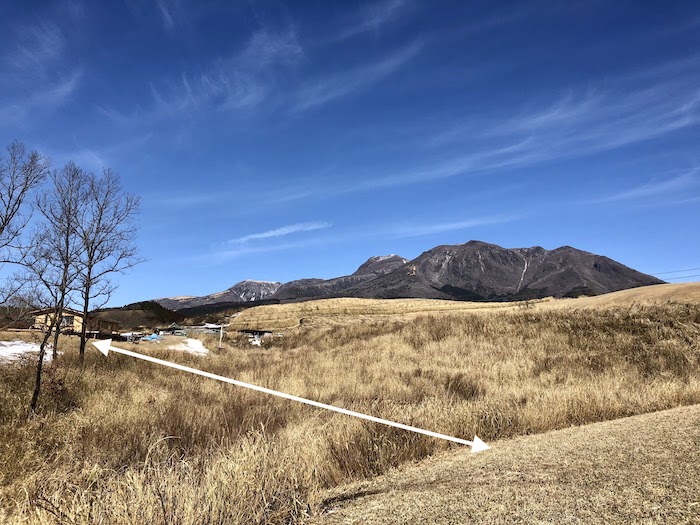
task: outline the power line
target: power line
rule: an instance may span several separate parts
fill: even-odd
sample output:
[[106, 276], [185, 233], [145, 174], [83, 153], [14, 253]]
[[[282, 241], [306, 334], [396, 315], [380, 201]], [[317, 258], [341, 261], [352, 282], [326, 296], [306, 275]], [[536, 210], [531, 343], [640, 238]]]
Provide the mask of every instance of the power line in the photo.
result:
[[700, 270], [700, 268], [691, 268], [689, 269], [672, 271], [660, 272], [658, 272], [651, 275], [661, 275], [679, 273]]
[[676, 277], [668, 278], [665, 280], [673, 280], [691, 278], [696, 277], [700, 277], [700, 274], [696, 274], [692, 275], [682, 276]]

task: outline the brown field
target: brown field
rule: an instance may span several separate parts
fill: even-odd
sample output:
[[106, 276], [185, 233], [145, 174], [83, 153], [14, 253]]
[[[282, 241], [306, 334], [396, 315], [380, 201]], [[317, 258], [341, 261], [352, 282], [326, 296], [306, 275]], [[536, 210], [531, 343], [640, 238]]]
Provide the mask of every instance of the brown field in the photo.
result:
[[[273, 331], [282, 331], [298, 327], [303, 324], [313, 323], [318, 324], [332, 324], [396, 319], [396, 316], [405, 315], [471, 312], [485, 310], [511, 310], [518, 307], [521, 303], [495, 302], [467, 302], [427, 299], [396, 299], [388, 300], [376, 299], [336, 298], [284, 304], [259, 306], [245, 310], [232, 321], [230, 330], [258, 329]], [[552, 301], [550, 299], [536, 301]]]
[[[304, 523], [328, 509], [329, 494], [346, 484], [371, 479], [396, 467], [451, 449], [461, 457], [467, 450], [429, 438], [300, 405], [117, 355], [105, 357], [90, 351], [84, 372], [79, 370], [73, 341], [64, 345], [65, 355], [48, 368], [39, 414], [28, 419], [26, 412], [32, 384], [32, 363], [0, 366], [0, 523], [144, 523], [157, 524], [242, 523]], [[311, 320], [256, 349], [233, 337], [221, 352], [204, 358], [166, 352], [142, 343], [134, 348], [222, 375], [470, 440], [475, 433], [488, 442], [700, 403], [700, 305], [680, 286], [672, 298], [624, 301], [613, 305], [553, 308], [549, 303], [452, 311], [395, 311], [396, 301], [372, 311], [307, 315]], [[643, 483], [652, 471], [636, 468], [629, 483]], [[506, 512], [524, 503], [500, 500]], [[625, 498], [626, 490], [611, 482], [609, 488]], [[317, 302], [292, 307], [321, 307]], [[214, 336], [205, 343], [216, 348]]]
[[676, 524], [698, 524], [700, 518], [700, 405], [670, 410], [495, 442], [488, 454], [470, 455], [456, 451], [438, 454], [417, 464], [407, 465], [370, 481], [357, 482], [329, 491], [314, 525], [358, 523], [369, 525], [485, 523], [515, 524], [532, 523]]
[[680, 283], [649, 286], [616, 292], [594, 297], [583, 297], [575, 299], [560, 299], [548, 298], [518, 302], [476, 302], [423, 299], [394, 299], [390, 300], [347, 298], [326, 299], [277, 305], [266, 305], [245, 310], [231, 321], [231, 330], [256, 329], [274, 331], [284, 331], [306, 324], [340, 324], [384, 320], [391, 321], [400, 316], [414, 317], [423, 314], [492, 312], [496, 310], [505, 311], [514, 310], [618, 307], [659, 304], [670, 302], [700, 304], [700, 283]]

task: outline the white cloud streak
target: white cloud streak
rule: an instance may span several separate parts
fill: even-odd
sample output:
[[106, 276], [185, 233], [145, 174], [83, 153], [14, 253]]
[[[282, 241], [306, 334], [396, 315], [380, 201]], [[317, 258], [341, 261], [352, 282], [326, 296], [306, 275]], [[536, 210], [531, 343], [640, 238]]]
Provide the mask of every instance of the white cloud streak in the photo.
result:
[[[8, 51], [1, 60], [6, 66], [4, 73], [0, 78], [0, 95], [3, 99], [3, 103], [0, 107], [0, 126], [26, 127], [38, 124], [44, 115], [53, 111], [68, 103], [77, 90], [83, 75], [80, 68], [69, 66], [66, 62], [68, 43], [64, 30], [47, 16], [46, 20], [17, 28], [16, 46]], [[64, 22], [74, 21], [78, 16], [75, 9], [70, 8], [71, 4], [67, 4], [67, 15]]]
[[589, 91], [577, 96], [571, 91], [548, 106], [523, 113], [514, 117], [495, 116], [489, 121], [474, 121], [448, 130], [431, 141], [433, 146], [441, 146], [477, 140], [494, 142], [529, 140], [527, 156], [517, 156], [520, 162], [534, 163], [554, 159], [575, 157], [618, 148], [645, 141], [700, 124], [700, 90], [691, 78], [674, 83], [663, 81], [645, 88], [621, 92], [621, 90]]
[[48, 74], [50, 68], [62, 60], [66, 49], [66, 39], [61, 29], [55, 23], [47, 21], [25, 27], [19, 34], [18, 42], [14, 51], [9, 54], [8, 61], [20, 74], [28, 76], [44, 76]]
[[[236, 239], [220, 246], [218, 250], [191, 258], [191, 260], [204, 263], [208, 265], [216, 265], [237, 258], [251, 255], [297, 249], [304, 249], [315, 246], [324, 246], [367, 238], [399, 238], [427, 236], [491, 225], [502, 224], [522, 219], [525, 215], [494, 215], [446, 222], [430, 223], [413, 223], [389, 224], [372, 229], [365, 228], [348, 230], [334, 235], [329, 235], [311, 238], [295, 242], [280, 242], [271, 244], [255, 245], [246, 245], [245, 240], [276, 237], [286, 235], [287, 228], [294, 230], [297, 226], [316, 223], [304, 223], [300, 225], [293, 225]], [[329, 223], [317, 223], [323, 225]]]
[[153, 102], [151, 108], [126, 114], [109, 107], [97, 107], [100, 113], [116, 123], [125, 126], [147, 125], [165, 118], [187, 117], [203, 110], [253, 110], [268, 101], [278, 87], [281, 78], [296, 65], [303, 56], [303, 50], [293, 29], [278, 33], [263, 28], [254, 33], [244, 47], [234, 56], [216, 62], [199, 75], [183, 73], [177, 81], [163, 86], [150, 85]]
[[694, 168], [694, 169], [671, 178], [660, 180], [653, 180], [644, 184], [619, 192], [599, 200], [596, 202], [606, 202], [641, 199], [666, 195], [673, 193], [678, 193], [699, 185], [698, 175], [700, 168]]
[[358, 13], [356, 20], [348, 24], [346, 28], [340, 32], [334, 40], [344, 40], [370, 32], [378, 33], [384, 25], [396, 19], [407, 3], [405, 0], [383, 0], [369, 5]]
[[298, 223], [284, 226], [259, 233], [250, 234], [236, 239], [229, 240], [228, 244], [243, 244], [255, 240], [267, 239], [281, 237], [296, 233], [325, 229], [331, 227], [333, 223], [325, 222], [306, 222], [304, 223]]
[[216, 62], [199, 75], [182, 74], [178, 80], [167, 85], [151, 85], [152, 104], [149, 109], [126, 114], [109, 107], [98, 106], [97, 110], [105, 117], [118, 124], [129, 127], [150, 124], [165, 118], [179, 118], [193, 116], [204, 110], [227, 111], [282, 110], [294, 115], [315, 109], [366, 90], [394, 73], [414, 57], [422, 47], [419, 43], [414, 43], [376, 61], [353, 69], [330, 72], [304, 80], [294, 73], [304, 57], [304, 51], [293, 28], [278, 32], [262, 29], [253, 34], [247, 44], [234, 56]]
[[496, 215], [498, 216], [480, 217], [460, 221], [425, 224], [403, 225], [391, 228], [389, 232], [398, 237], [411, 237], [424, 236], [469, 229], [481, 226], [509, 223], [522, 218], [522, 215]]
[[421, 48], [419, 44], [414, 43], [377, 62], [347, 71], [325, 76], [301, 86], [295, 96], [296, 101], [293, 106], [293, 112], [300, 112], [322, 106], [337, 99], [345, 97], [366, 89], [370, 86], [379, 82], [399, 69], [416, 55]]
[[171, 8], [167, 5], [165, 0], [157, 0], [157, 4], [161, 17], [162, 22], [166, 30], [173, 31], [175, 26], [175, 22], [171, 10]]
[[69, 102], [78, 89], [83, 71], [77, 70], [67, 77], [60, 78], [54, 83], [49, 83], [39, 86], [36, 91], [19, 95], [7, 101], [0, 109], [0, 126], [4, 125], [23, 126], [29, 123], [39, 122], [38, 117], [56, 110]]
[[[405, 169], [394, 169], [389, 173], [378, 173], [357, 168], [351, 174], [337, 173], [334, 184], [329, 184], [327, 176], [323, 185], [307, 181], [304, 186], [321, 188], [311, 195], [302, 188], [287, 188], [284, 193], [302, 198], [327, 197], [377, 189], [399, 187], [460, 176], [468, 176], [487, 171], [529, 167], [552, 161], [566, 160], [634, 145], [700, 126], [700, 73], [694, 64], [683, 61], [675, 65], [673, 70], [647, 79], [647, 87], [630, 88], [626, 85], [613, 86], [606, 89], [587, 89], [580, 93], [569, 91], [552, 102], [526, 111], [509, 108], [488, 117], [480, 115], [455, 124], [444, 126], [442, 130], [430, 130], [428, 135], [407, 142], [406, 150], [423, 148], [422, 156], [426, 156], [425, 149], [432, 150], [429, 156], [437, 156], [440, 160], [422, 166], [416, 163]], [[639, 75], [634, 82], [644, 77]], [[679, 79], [670, 82], [667, 78]]]

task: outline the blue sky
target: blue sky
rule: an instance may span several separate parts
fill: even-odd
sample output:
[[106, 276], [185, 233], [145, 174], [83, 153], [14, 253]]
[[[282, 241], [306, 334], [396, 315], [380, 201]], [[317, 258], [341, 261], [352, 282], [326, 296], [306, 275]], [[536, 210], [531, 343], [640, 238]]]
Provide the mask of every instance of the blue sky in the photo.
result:
[[332, 2], [228, 2], [169, 0], [3, 2], [0, 6], [0, 144], [17, 139], [51, 156], [56, 167], [71, 159], [91, 171], [110, 167], [120, 174], [127, 190], [142, 196], [140, 247], [147, 261], [122, 278], [111, 305], [158, 297], [214, 293], [246, 278], [282, 281], [349, 274], [371, 255], [395, 253], [411, 259], [433, 246], [477, 239], [509, 247], [570, 245], [607, 256], [649, 273], [700, 267], [700, 5], [696, 2], [422, 2], [415, 0]]

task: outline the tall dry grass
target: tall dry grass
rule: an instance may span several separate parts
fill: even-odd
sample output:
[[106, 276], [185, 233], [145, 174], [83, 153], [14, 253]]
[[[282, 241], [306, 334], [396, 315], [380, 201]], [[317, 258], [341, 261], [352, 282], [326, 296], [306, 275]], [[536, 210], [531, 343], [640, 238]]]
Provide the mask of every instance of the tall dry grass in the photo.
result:
[[[90, 354], [81, 374], [74, 351], [68, 350], [60, 361], [48, 369], [39, 415], [27, 421], [25, 409], [31, 392], [32, 364], [0, 367], [0, 523], [149, 523], [153, 524], [246, 523], [302, 523], [319, 506], [321, 490], [348, 480], [374, 476], [404, 462], [416, 460], [452, 444], [293, 403], [117, 355]], [[228, 341], [221, 352], [204, 358], [165, 352], [141, 344], [140, 349], [214, 373], [467, 439], [477, 434], [486, 441], [700, 402], [700, 306], [668, 304], [627, 309], [563, 311], [496, 311], [488, 314], [442, 313], [403, 319], [301, 328], [259, 350]]]

